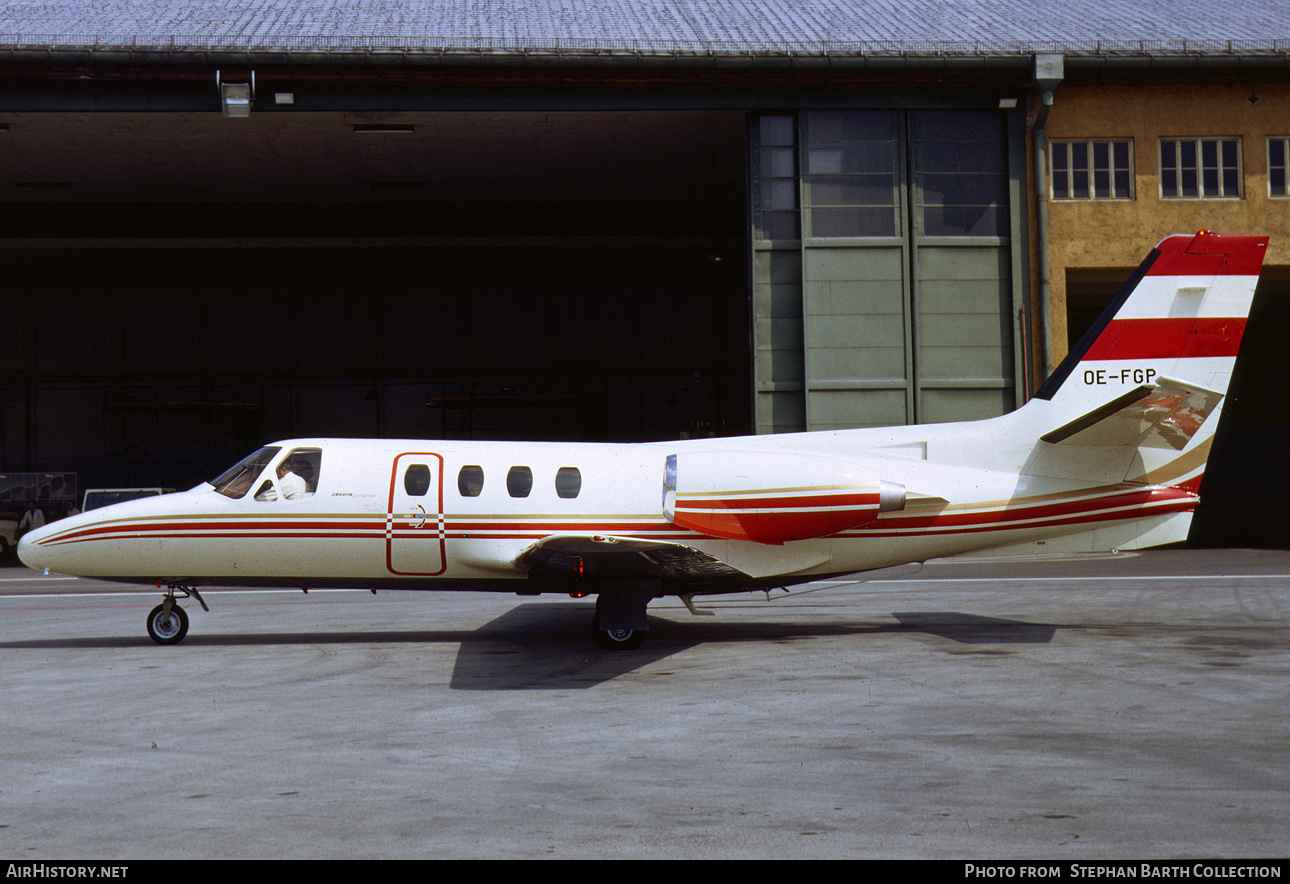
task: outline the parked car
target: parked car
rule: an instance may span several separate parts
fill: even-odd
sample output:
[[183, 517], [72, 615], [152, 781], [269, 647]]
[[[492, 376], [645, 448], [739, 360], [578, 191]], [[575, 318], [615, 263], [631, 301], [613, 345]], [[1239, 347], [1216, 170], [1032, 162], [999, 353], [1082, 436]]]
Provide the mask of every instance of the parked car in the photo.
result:
[[8, 559], [16, 544], [16, 537], [19, 520], [14, 514], [6, 512], [0, 512], [0, 559]]

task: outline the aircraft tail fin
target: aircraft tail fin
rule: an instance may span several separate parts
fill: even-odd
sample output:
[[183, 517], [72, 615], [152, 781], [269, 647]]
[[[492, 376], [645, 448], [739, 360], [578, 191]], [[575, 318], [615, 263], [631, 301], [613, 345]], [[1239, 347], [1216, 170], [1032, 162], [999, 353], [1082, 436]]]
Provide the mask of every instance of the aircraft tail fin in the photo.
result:
[[[1100, 463], [1108, 475], [1116, 473], [1125, 481], [1197, 488], [1241, 342], [1267, 246], [1268, 237], [1222, 236], [1205, 231], [1168, 237], [1154, 249], [1091, 328], [1034, 397], [1051, 403], [1045, 410], [1051, 423], [1040, 439], [1052, 445], [1102, 450], [1106, 456], [1085, 464]], [[1051, 468], [1056, 459], [1044, 456], [1041, 461]]]
[[1092, 406], [1144, 385], [1152, 385], [1166, 377], [1225, 396], [1266, 250], [1268, 237], [1217, 235], [1204, 230], [1194, 235], [1174, 235], [1161, 241], [1119, 292], [1108, 307], [1037, 392], [1035, 397], [1072, 406]]

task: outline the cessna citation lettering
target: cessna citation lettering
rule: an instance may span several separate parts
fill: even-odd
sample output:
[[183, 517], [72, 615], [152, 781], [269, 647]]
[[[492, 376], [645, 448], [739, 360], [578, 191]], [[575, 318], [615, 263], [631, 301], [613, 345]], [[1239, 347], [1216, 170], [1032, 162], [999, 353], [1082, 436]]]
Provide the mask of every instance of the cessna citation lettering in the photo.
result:
[[1145, 547], [1184, 541], [1267, 245], [1267, 238], [1204, 233], [1166, 238], [1154, 249], [1092, 329], [1025, 406], [1001, 417], [965, 423], [632, 444], [575, 444], [326, 439], [299, 439], [264, 446], [218, 477], [188, 492], [122, 503], [59, 521], [23, 536], [18, 551], [27, 566], [91, 578], [156, 583], [165, 598], [147, 617], [148, 633], [159, 643], [179, 642], [189, 627], [180, 596], [203, 602], [199, 587], [345, 587], [596, 595], [593, 634], [604, 648], [636, 648], [648, 630], [647, 603], [660, 596], [678, 596], [692, 609], [692, 596], [764, 589], [931, 558], [970, 553], [1015, 554]]

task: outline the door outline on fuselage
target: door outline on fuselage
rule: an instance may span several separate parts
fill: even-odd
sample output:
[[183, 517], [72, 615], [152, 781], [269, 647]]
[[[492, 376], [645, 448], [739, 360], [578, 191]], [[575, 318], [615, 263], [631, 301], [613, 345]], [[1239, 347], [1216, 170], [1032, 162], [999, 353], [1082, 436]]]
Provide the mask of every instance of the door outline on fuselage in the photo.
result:
[[[395, 456], [391, 472], [385, 527], [387, 571], [398, 576], [440, 576], [447, 570], [446, 545], [446, 531], [443, 502], [444, 487], [443, 483], [444, 461], [442, 455], [432, 452], [404, 452]], [[426, 511], [424, 503], [412, 503], [416, 498], [405, 490], [402, 483], [402, 475], [407, 466], [425, 461], [431, 462], [436, 473], [431, 482], [433, 494], [426, 494], [423, 499], [435, 502], [434, 512]], [[405, 463], [405, 459], [418, 459]]]

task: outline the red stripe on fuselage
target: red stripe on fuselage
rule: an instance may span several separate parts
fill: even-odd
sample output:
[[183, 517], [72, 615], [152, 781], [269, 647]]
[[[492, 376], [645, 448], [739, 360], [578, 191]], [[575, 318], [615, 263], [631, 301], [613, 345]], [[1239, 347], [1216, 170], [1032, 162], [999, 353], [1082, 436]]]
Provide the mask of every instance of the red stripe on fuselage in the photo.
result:
[[[923, 514], [913, 512], [887, 514], [868, 526], [842, 532], [834, 536], [856, 539], [884, 536], [927, 536], [1054, 526], [1140, 518], [1150, 515], [1190, 511], [1199, 499], [1191, 487], [1177, 486], [1168, 488], [1154, 487], [1008, 506]], [[45, 539], [41, 544], [56, 545], [117, 539], [356, 539], [383, 540], [386, 536], [385, 516], [366, 521], [296, 520], [287, 523], [264, 520], [172, 520], [89, 527]], [[499, 517], [495, 521], [445, 522], [444, 533], [464, 539], [520, 539], [539, 540], [557, 533], [622, 534], [648, 539], [693, 542], [701, 536], [673, 523], [638, 521], [527, 522]], [[392, 527], [399, 535], [439, 540], [439, 528], [412, 529], [402, 520]]]
[[245, 536], [272, 536], [277, 531], [294, 531], [307, 530], [316, 532], [328, 529], [363, 532], [381, 528], [383, 517], [381, 522], [367, 521], [310, 520], [287, 523], [272, 520], [256, 521], [242, 519], [223, 521], [166, 521], [130, 522], [91, 526], [46, 538], [41, 543], [55, 544], [84, 539], [100, 539], [127, 534], [143, 536], [161, 536], [161, 532], [178, 532], [164, 536], [198, 536], [196, 532], [204, 532], [199, 536], [227, 536], [233, 532], [255, 531]]
[[881, 496], [876, 492], [859, 493], [823, 494], [814, 496], [774, 497], [741, 497], [682, 499], [676, 501], [676, 510], [718, 510], [773, 509], [778, 510], [824, 508], [877, 508]]
[[1050, 503], [1025, 505], [972, 512], [943, 513], [926, 515], [899, 515], [880, 519], [874, 524], [857, 531], [870, 536], [916, 536], [922, 534], [962, 533], [1003, 530], [1044, 525], [1062, 525], [1142, 517], [1142, 510], [1173, 512], [1184, 512], [1193, 510], [1199, 498], [1191, 491], [1178, 487], [1164, 488], [1155, 487]]

